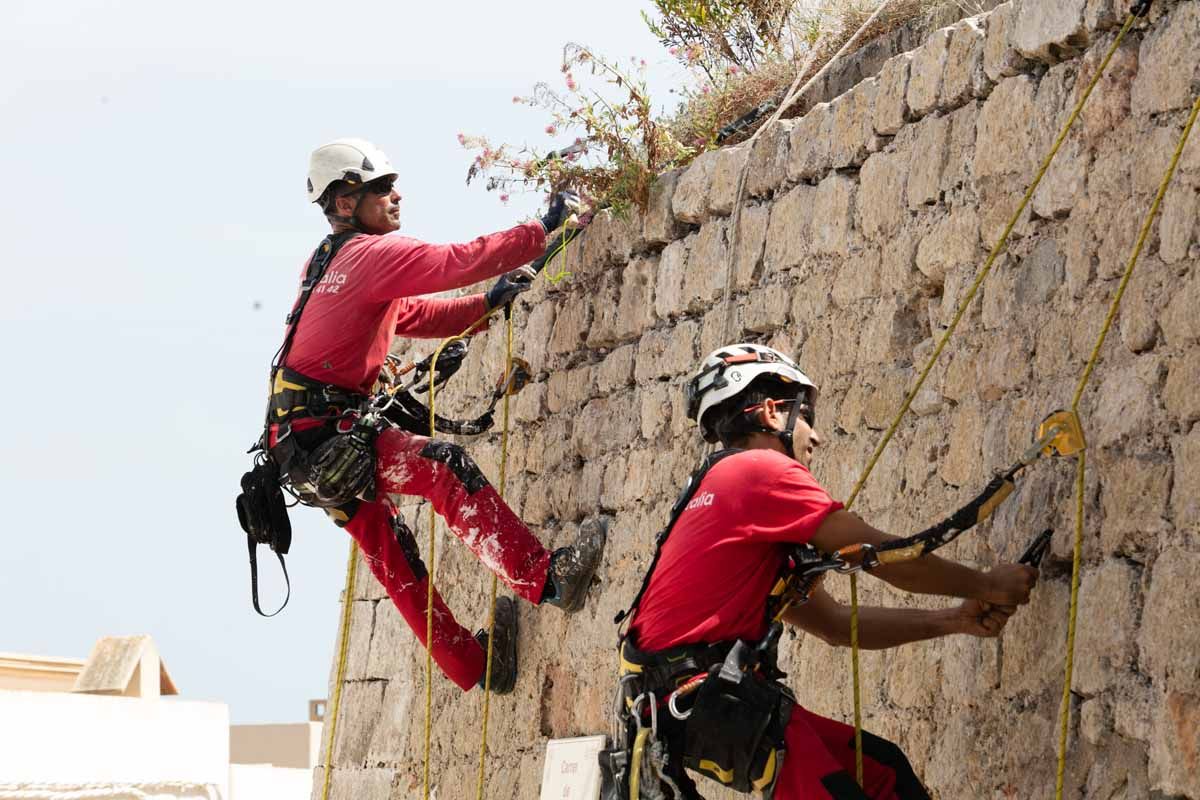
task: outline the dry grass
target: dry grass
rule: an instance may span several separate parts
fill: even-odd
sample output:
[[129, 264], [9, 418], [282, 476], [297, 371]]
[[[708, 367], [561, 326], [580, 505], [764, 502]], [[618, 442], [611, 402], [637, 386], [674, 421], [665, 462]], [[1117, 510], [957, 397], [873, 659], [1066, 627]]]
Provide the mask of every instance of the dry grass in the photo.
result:
[[[827, 0], [819, 6], [796, 10], [789, 21], [789, 54], [775, 56], [750, 73], [730, 75], [719, 85], [706, 92], [692, 93], [668, 123], [680, 142], [693, 147], [703, 144], [715, 147], [717, 131], [768, 101], [778, 102], [797, 77], [797, 71], [808, 62], [802, 81], [816, 74], [858, 30], [880, 4], [858, 0]], [[925, 18], [935, 9], [944, 4], [944, 0], [894, 0], [883, 15], [865, 31], [857, 44], [858, 48], [915, 20]], [[722, 145], [747, 139], [767, 115], [725, 140]], [[786, 117], [804, 113], [808, 105], [800, 102]], [[980, 0], [958, 0], [960, 5]]]

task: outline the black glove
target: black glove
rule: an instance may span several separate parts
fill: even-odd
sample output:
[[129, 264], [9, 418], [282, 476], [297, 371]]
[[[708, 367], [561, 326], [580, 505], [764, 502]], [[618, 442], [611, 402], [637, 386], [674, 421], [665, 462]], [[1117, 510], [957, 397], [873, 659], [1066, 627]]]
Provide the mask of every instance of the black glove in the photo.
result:
[[576, 213], [581, 208], [581, 200], [576, 193], [569, 191], [555, 193], [551, 198], [547, 214], [541, 218], [541, 222], [547, 234], [559, 228], [571, 214]]
[[535, 273], [532, 268], [525, 266], [512, 271], [501, 276], [497, 281], [485, 294], [485, 299], [489, 310], [511, 303], [519, 294], [531, 288]]

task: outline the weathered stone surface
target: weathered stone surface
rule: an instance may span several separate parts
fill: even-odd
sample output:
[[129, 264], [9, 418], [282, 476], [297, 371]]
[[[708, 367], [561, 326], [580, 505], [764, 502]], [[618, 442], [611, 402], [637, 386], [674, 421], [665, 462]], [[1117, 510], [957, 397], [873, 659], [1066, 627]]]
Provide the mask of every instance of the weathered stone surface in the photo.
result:
[[611, 347], [621, 341], [617, 331], [617, 325], [619, 314], [619, 305], [621, 269], [610, 269], [602, 274], [594, 296], [592, 323], [587, 331], [585, 340], [588, 347], [593, 348]]
[[1168, 692], [1156, 715], [1149, 762], [1149, 776], [1151, 787], [1166, 796], [1193, 797], [1200, 796], [1200, 693]]
[[937, 203], [940, 193], [940, 184], [947, 157], [947, 146], [951, 125], [950, 118], [942, 116], [929, 116], [913, 127], [915, 131], [907, 185], [907, 201], [909, 208], [914, 209]]
[[1139, 590], [1137, 570], [1120, 561], [1110, 561], [1083, 575], [1080, 588], [1079, 618], [1086, 620], [1103, 620], [1103, 624], [1081, 626], [1077, 629], [1075, 673], [1074, 684], [1077, 690], [1086, 694], [1095, 694], [1106, 690], [1128, 671], [1133, 662]]
[[913, 118], [921, 118], [937, 107], [939, 101], [950, 36], [949, 29], [941, 29], [931, 34], [924, 44], [913, 53], [907, 95], [907, 103]]
[[953, 108], [961, 105], [974, 97], [983, 96], [990, 90], [992, 83], [984, 69], [985, 32], [982, 19], [977, 16], [963, 20], [951, 27], [941, 90], [940, 105], [944, 108]]
[[614, 327], [614, 332], [619, 341], [630, 341], [652, 324], [655, 318], [654, 307], [654, 293], [658, 263], [655, 258], [634, 258], [624, 269], [622, 273], [620, 296]]
[[735, 261], [734, 288], [740, 291], [748, 289], [756, 283], [762, 272], [766, 237], [771, 210], [771, 205], [746, 205], [739, 216], [739, 235]]
[[811, 186], [801, 183], [776, 200], [771, 209], [767, 231], [764, 262], [767, 271], [772, 272], [796, 266], [802, 262], [811, 239], [812, 216], [814, 211], [813, 201], [817, 190]]
[[684, 240], [674, 241], [663, 250], [658, 263], [657, 280], [654, 293], [654, 311], [660, 319], [680, 315], [686, 308], [684, 291], [690, 246], [695, 237]]
[[977, 262], [980, 239], [978, 218], [972, 208], [953, 212], [947, 217], [939, 221], [918, 246], [916, 257], [916, 266], [925, 277], [929, 286], [942, 286], [948, 271], [959, 266], [973, 265]]
[[1027, 175], [1034, 159], [1031, 125], [1034, 114], [1034, 106], [1037, 82], [1026, 74], [1000, 81], [983, 106], [978, 121], [974, 173], [978, 177], [996, 176], [1011, 172]]
[[1194, 590], [1200, 580], [1200, 554], [1176, 548], [1166, 548], [1156, 561], [1151, 572], [1138, 640], [1141, 668], [1168, 691], [1200, 693], [1200, 663], [1197, 659], [1195, 644], [1200, 638], [1200, 595]]
[[597, 213], [585, 232], [578, 240], [581, 262], [595, 265], [624, 264], [641, 242], [641, 221], [633, 219], [632, 214], [621, 217], [617, 216], [610, 210], [603, 210]]
[[1171, 446], [1174, 462], [1174, 484], [1171, 498], [1173, 521], [1177, 527], [1196, 526], [1200, 521], [1200, 469], [1195, 468], [1200, 462], [1200, 425], [1194, 425], [1188, 436], [1179, 436], [1172, 439]]
[[564, 298], [550, 334], [549, 352], [555, 354], [572, 352], [584, 343], [591, 321], [592, 306], [585, 297], [569, 296]]
[[628, 344], [612, 351], [600, 364], [597, 370], [596, 377], [597, 387], [599, 391], [605, 394], [610, 394], [633, 383], [633, 367], [637, 349], [636, 345]]
[[884, 240], [890, 237], [902, 221], [905, 207], [903, 201], [907, 177], [906, 162], [897, 155], [880, 152], [869, 157], [860, 171], [860, 189], [857, 195], [857, 211], [858, 227], [867, 237], [878, 240]]
[[790, 181], [809, 181], [823, 176], [831, 169], [833, 141], [832, 134], [835, 123], [835, 110], [829, 103], [819, 103], [807, 112], [803, 117], [796, 119], [789, 135], [790, 139], [787, 169], [787, 176]]
[[816, 254], [847, 257], [849, 249], [849, 238], [853, 223], [854, 195], [857, 183], [849, 177], [835, 174], [822, 181], [817, 187], [814, 199], [813, 214], [811, 221], [812, 252]]
[[1167, 503], [1170, 493], [1172, 469], [1169, 459], [1159, 456], [1153, 458], [1130, 456], [1098, 464], [1102, 489], [1101, 500], [1103, 519], [1100, 536], [1103, 553], [1142, 558], [1156, 549], [1158, 539], [1167, 529]]
[[723, 294], [728, 268], [728, 244], [726, 240], [726, 231], [729, 223], [725, 220], [713, 220], [702, 227], [693, 241], [688, 257], [683, 290], [683, 301], [688, 311], [694, 313], [701, 313]]
[[984, 50], [983, 66], [986, 76], [994, 83], [998, 83], [1004, 78], [1014, 76], [1025, 70], [1028, 62], [1012, 45], [1010, 34], [1013, 26], [1014, 7], [1010, 1], [997, 6], [986, 18], [986, 40]]
[[789, 139], [794, 122], [790, 120], [779, 120], [767, 127], [762, 129], [754, 143], [750, 155], [749, 172], [747, 178], [747, 194], [752, 197], [762, 197], [772, 194], [786, 179], [789, 154]]
[[842, 169], [861, 165], [869, 153], [880, 149], [874, 130], [873, 120], [875, 99], [877, 92], [877, 80], [872, 78], [862, 82], [833, 103], [833, 122], [830, 139], [830, 157], [832, 168]]
[[732, 211], [737, 193], [737, 184], [740, 173], [748, 157], [749, 145], [742, 144], [735, 147], [725, 148], [715, 151], [717, 155], [712, 170], [709, 191], [709, 211], [713, 214], [723, 216], [729, 215]]
[[1197, 239], [1197, 221], [1200, 217], [1200, 190], [1195, 181], [1187, 176], [1177, 174], [1163, 199], [1158, 226], [1158, 232], [1160, 240], [1159, 257], [1165, 262], [1169, 264], [1178, 262], [1188, 257], [1192, 245]]
[[1163, 395], [1164, 404], [1167, 410], [1187, 427], [1200, 419], [1200, 351], [1190, 350], [1171, 359], [1168, 366], [1168, 373]]
[[975, 404], [964, 404], [959, 406], [952, 417], [949, 440], [950, 445], [949, 450], [938, 467], [937, 472], [942, 479], [953, 486], [961, 486], [977, 479], [981, 455], [980, 448], [984, 424], [982, 410]]
[[686, 169], [679, 178], [671, 201], [673, 214], [676, 220], [691, 224], [701, 224], [708, 214], [710, 186], [712, 182], [712, 176], [720, 151], [708, 151], [697, 157]]
[[1161, 356], [1143, 355], [1128, 365], [1110, 370], [1100, 387], [1093, 419], [1094, 433], [1089, 433], [1089, 445], [1101, 447], [1112, 446], [1126, 438], [1139, 436], [1152, 426], [1158, 406], [1156, 399], [1159, 395], [1166, 369]]
[[680, 227], [673, 214], [672, 201], [680, 173], [679, 169], [660, 175], [651, 187], [648, 205], [643, 224], [643, 238], [647, 243], [660, 245], [672, 241], [679, 233]]
[[1139, 57], [1139, 68], [1132, 87], [1132, 110], [1135, 115], [1142, 116], [1189, 107], [1193, 101], [1195, 83], [1200, 74], [1200, 64], [1192, 56], [1200, 46], [1200, 10], [1192, 3], [1181, 3], [1171, 10], [1165, 23], [1155, 27], [1143, 41]]
[[1012, 0], [1013, 12], [1012, 26], [1010, 34], [1012, 46], [1023, 56], [1050, 64], [1057, 63], [1065, 56], [1080, 52], [1087, 43], [1087, 34], [1084, 22], [1084, 11], [1088, 0], [1059, 0], [1050, 4], [1039, 0]]
[[1196, 313], [1200, 305], [1200, 270], [1193, 270], [1190, 276], [1176, 291], [1172, 293], [1160, 318], [1160, 325], [1168, 345], [1175, 347], [1182, 347], [1193, 343], [1200, 339], [1200, 314]]
[[909, 119], [909, 111], [907, 96], [911, 64], [913, 59], [911, 53], [904, 53], [891, 58], [880, 71], [873, 120], [875, 132], [880, 135], [891, 136], [899, 132]]

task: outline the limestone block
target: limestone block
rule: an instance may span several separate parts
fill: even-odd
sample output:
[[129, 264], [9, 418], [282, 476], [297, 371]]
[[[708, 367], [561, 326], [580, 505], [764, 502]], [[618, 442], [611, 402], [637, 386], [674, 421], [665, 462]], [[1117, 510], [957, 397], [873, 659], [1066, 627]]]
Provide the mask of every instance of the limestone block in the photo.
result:
[[709, 212], [715, 215], [726, 216], [731, 214], [735, 201], [739, 176], [748, 156], [750, 146], [743, 144], [733, 147], [729, 147], [718, 150], [712, 170], [709, 188]]
[[703, 226], [693, 240], [688, 257], [682, 293], [682, 301], [689, 312], [702, 313], [723, 295], [728, 267], [728, 246], [725, 235], [729, 224], [727, 220], [713, 220]]
[[1196, 693], [1168, 692], [1156, 715], [1149, 759], [1149, 777], [1151, 788], [1162, 793], [1156, 796], [1189, 797], [1200, 796], [1200, 696]]
[[670, 385], [664, 382], [654, 382], [642, 392], [640, 408], [640, 431], [643, 438], [648, 442], [653, 443], [666, 428], [671, 416]]
[[1139, 742], [1148, 742], [1151, 736], [1155, 713], [1161, 702], [1160, 691], [1148, 683], [1128, 688], [1111, 699], [1113, 710], [1113, 728], [1116, 733], [1127, 739]]
[[756, 284], [763, 269], [764, 252], [771, 206], [764, 204], [753, 204], [744, 206], [739, 217], [739, 232], [737, 250], [735, 257], [734, 289], [741, 291], [749, 289]]
[[795, 120], [789, 135], [789, 153], [787, 165], [787, 176], [789, 181], [809, 181], [823, 177], [832, 167], [833, 130], [835, 126], [835, 109], [830, 103], [818, 103], [802, 117]]
[[965, 347], [959, 350], [944, 353], [943, 360], [948, 358], [941, 386], [941, 394], [956, 403], [960, 403], [974, 393], [977, 376], [979, 355], [975, 350]]
[[856, 195], [858, 228], [868, 238], [878, 241], [886, 241], [894, 234], [901, 223], [905, 214], [904, 197], [907, 176], [906, 161], [898, 155], [883, 152], [870, 155], [860, 171], [860, 189]]
[[831, 298], [836, 305], [843, 308], [858, 300], [876, 297], [880, 295], [881, 271], [881, 254], [876, 248], [851, 250], [848, 258], [843, 261], [832, 286]]
[[578, 414], [571, 438], [571, 445], [575, 453], [586, 459], [596, 459], [608, 450], [621, 447], [626, 440], [628, 424], [628, 412], [622, 405], [607, 398], [599, 398], [588, 402]]
[[934, 701], [935, 683], [926, 679], [930, 663], [936, 663], [941, 647], [941, 642], [922, 641], [911, 644], [895, 649], [887, 676], [887, 696], [889, 701], [901, 708], [928, 708]]
[[1043, 577], [1031, 595], [1031, 602], [1010, 618], [1004, 634], [1004, 655], [1001, 678], [1001, 693], [1007, 697], [1023, 694], [1037, 695], [1049, 688], [1061, 692], [1062, 668], [1062, 648], [1066, 636], [1067, 620], [1063, 610], [1069, 605], [1069, 587], [1064, 580], [1048, 580]]
[[364, 762], [383, 708], [383, 698], [386, 681], [351, 681], [343, 685], [341, 701], [342, 715], [337, 728], [333, 762], [334, 767], [360, 767]]
[[1197, 239], [1197, 222], [1200, 217], [1200, 189], [1193, 178], [1185, 175], [1177, 174], [1163, 199], [1158, 226], [1158, 233], [1160, 238], [1159, 257], [1167, 264], [1175, 263], [1188, 257], [1192, 245]]
[[1126, 456], [1098, 464], [1101, 484], [1101, 505], [1103, 517], [1100, 533], [1100, 543], [1103, 554], [1142, 557], [1156, 550], [1158, 540], [1167, 530], [1167, 507], [1173, 471], [1169, 459], [1156, 455], [1152, 457]]
[[638, 345], [638, 354], [635, 360], [635, 383], [639, 385], [655, 380], [666, 374], [662, 362], [662, 356], [668, 345], [670, 337], [668, 331], [664, 329], [649, 330], [643, 335]]
[[880, 267], [881, 291], [901, 294], [910, 292], [916, 281], [915, 256], [920, 234], [916, 230], [909, 228], [903, 228], [889, 240], [879, 246], [881, 257]]
[[771, 209], [767, 231], [764, 260], [765, 268], [769, 273], [797, 266], [807, 254], [811, 236], [811, 225], [816, 188], [801, 183], [776, 200]]
[[983, 20], [979, 17], [969, 17], [951, 27], [939, 104], [944, 108], [955, 108], [973, 98], [986, 95], [993, 84], [984, 69], [984, 53], [986, 38]]
[[623, 264], [640, 244], [641, 228], [640, 220], [635, 221], [633, 212], [620, 216], [607, 209], [596, 213], [586, 230], [577, 241], [580, 255], [580, 259], [583, 263], [599, 267], [614, 264]]
[[1087, 44], [1088, 39], [1084, 19], [1084, 11], [1088, 0], [1060, 0], [1048, 3], [1041, 0], [1012, 0], [1013, 16], [1010, 36], [1013, 47], [1022, 55], [1028, 58], [1050, 64], [1056, 63], [1066, 57], [1081, 51]]
[[986, 18], [986, 40], [984, 48], [983, 65], [986, 76], [994, 83], [998, 83], [1004, 78], [1014, 76], [1024, 71], [1028, 65], [1026, 59], [1012, 46], [1011, 37], [1014, 9], [1011, 1], [998, 5]]
[[691, 224], [701, 224], [708, 215], [709, 191], [713, 172], [718, 156], [718, 150], [703, 153], [695, 158], [682, 174], [678, 180], [672, 200], [672, 210], [676, 220]]
[[1138, 607], [1140, 599], [1138, 571], [1124, 561], [1108, 561], [1081, 576], [1079, 620], [1103, 620], [1103, 624], [1084, 624], [1077, 628], [1074, 687], [1087, 695], [1105, 691], [1127, 673], [1133, 661]]
[[1163, 395], [1165, 409], [1186, 426], [1200, 419], [1200, 350], [1191, 349], [1172, 358], [1168, 367], [1168, 373]]
[[[346, 668], [344, 679], [348, 681], [368, 678], [369, 655], [371, 636], [374, 625], [376, 600], [357, 600], [353, 603]], [[372, 572], [368, 569], [360, 554], [359, 575], [365, 577], [371, 575], [371, 581], [378, 583]], [[363, 588], [373, 596], [378, 592], [373, 588]]]
[[909, 369], [887, 369], [875, 383], [874, 388], [869, 393], [863, 408], [863, 422], [869, 430], [884, 430], [889, 426], [898, 412], [906, 395], [908, 384], [913, 376]]
[[[1105, 136], [1118, 129], [1129, 116], [1133, 81], [1138, 71], [1138, 48], [1135, 42], [1126, 39], [1114, 54], [1103, 76], [1084, 107], [1077, 125], [1084, 141], [1094, 148]], [[1086, 53], [1075, 68], [1077, 72], [1073, 100], [1077, 100], [1084, 87], [1094, 77], [1111, 42], [1102, 39]]]
[[660, 368], [663, 374], [672, 376], [692, 372], [696, 366], [697, 357], [696, 347], [699, 331], [699, 323], [692, 321], [681, 321], [669, 329], [666, 344], [661, 356], [662, 363]]
[[620, 341], [617, 331], [617, 324], [619, 313], [619, 305], [621, 270], [617, 269], [610, 269], [601, 274], [598, 285], [593, 294], [593, 318], [592, 323], [586, 333], [586, 343], [589, 348], [604, 348], [613, 346]]
[[1118, 0], [1088, 0], [1085, 12], [1085, 23], [1090, 31], [1101, 31], [1118, 28], [1123, 24], [1123, 20], [1127, 10]]
[[[386, 768], [335, 768], [330, 780], [329, 797], [337, 799], [344, 798], [384, 798], [389, 796], [395, 770]], [[324, 783], [324, 766], [316, 768], [314, 775], [314, 798], [320, 798]]]
[[1173, 292], [1165, 308], [1162, 312], [1159, 322], [1167, 344], [1176, 348], [1185, 346], [1200, 340], [1200, 314], [1196, 313], [1200, 306], [1200, 270], [1192, 270], [1191, 274], [1177, 291]]
[[771, 194], [786, 180], [789, 151], [789, 139], [794, 122], [790, 120], [778, 120], [773, 124], [761, 129], [750, 154], [749, 170], [746, 189], [748, 197], [763, 197]]
[[511, 411], [514, 421], [521, 423], [528, 423], [536, 421], [542, 417], [545, 402], [546, 386], [544, 382], [527, 385], [512, 401]]
[[1136, 797], [1145, 798], [1152, 797], [1147, 771], [1148, 751], [1144, 745], [1116, 740], [1106, 735], [1111, 731], [1108, 703], [1098, 699], [1083, 703], [1080, 710], [1080, 728], [1086, 739], [1089, 734], [1088, 725], [1097, 727], [1095, 744], [1102, 745], [1095, 762], [1088, 771], [1086, 784], [1080, 796], [1089, 800], [1123, 800]]
[[586, 365], [575, 369], [552, 371], [547, 381], [547, 408], [551, 414], [566, 412], [570, 413], [575, 411], [591, 398], [595, 391], [594, 369]]
[[847, 331], [857, 329], [861, 331], [857, 344], [850, 335], [841, 338], [848, 340], [845, 346], [852, 347], [857, 346], [857, 357], [851, 362], [863, 366], [880, 363], [891, 363], [901, 354], [906, 352], [923, 337], [915, 309], [906, 306], [896, 297], [885, 297], [876, 301], [866, 321], [857, 326], [843, 325], [840, 330]]
[[559, 311], [550, 334], [549, 351], [555, 354], [574, 352], [584, 344], [591, 323], [592, 311], [591, 298], [581, 294], [572, 294], [566, 296], [559, 305]]
[[1021, 334], [1011, 334], [996, 339], [984, 345], [977, 363], [977, 391], [980, 399], [991, 402], [999, 399], [1009, 392], [1020, 391], [1030, 384], [1032, 378], [1031, 363], [1032, 347], [1030, 342]]
[[605, 395], [611, 394], [633, 383], [633, 368], [636, 351], [636, 345], [628, 344], [617, 348], [608, 354], [598, 367], [596, 375], [596, 382], [598, 390]]
[[1194, 56], [1200, 46], [1200, 10], [1192, 3], [1180, 3], [1143, 39], [1139, 57], [1139, 68], [1133, 83], [1131, 97], [1133, 113], [1138, 117], [1190, 107], [1193, 101], [1193, 87], [1200, 76], [1200, 66]]
[[1034, 215], [1046, 219], [1063, 219], [1077, 207], [1086, 187], [1089, 163], [1089, 157], [1086, 147], [1076, 139], [1064, 143], [1046, 172], [1032, 199], [1032, 207]]
[[873, 118], [878, 80], [871, 78], [860, 83], [832, 103], [833, 117], [832, 136], [830, 142], [830, 152], [831, 166], [836, 169], [860, 166], [869, 154], [881, 148], [874, 131]]
[[981, 320], [986, 329], [1005, 328], [1029, 317], [1031, 313], [1051, 300], [1064, 280], [1066, 258], [1059, 253], [1057, 241], [1048, 237], [1038, 241], [1028, 255], [1017, 261], [1007, 254], [1000, 257], [994, 265], [992, 273], [982, 287]]
[[1180, 529], [1200, 524], [1200, 469], [1195, 468], [1200, 462], [1200, 425], [1193, 427], [1189, 435], [1173, 437], [1172, 442], [1172, 452], [1174, 459], [1174, 476], [1175, 480], [1172, 491], [1172, 510], [1175, 526]]
[[999, 681], [999, 663], [997, 642], [966, 636], [947, 637], [943, 642], [942, 670], [944, 685], [954, 687], [955, 699], [960, 702], [969, 702], [976, 699], [987, 703], [986, 698], [992, 696]]
[[755, 333], [762, 334], [770, 333], [786, 325], [788, 321], [788, 314], [792, 301], [791, 293], [785, 287], [777, 286], [766, 289], [766, 295], [761, 297], [757, 303], [739, 305], [738, 312], [742, 320], [739, 328]]
[[916, 266], [925, 277], [927, 286], [938, 287], [944, 284], [948, 271], [963, 266], [974, 266], [979, 258], [980, 240], [980, 227], [979, 218], [972, 207], [953, 210], [950, 215], [939, 220], [928, 235], [918, 245], [916, 256]]
[[964, 403], [957, 408], [952, 417], [948, 451], [939, 464], [937, 472], [942, 479], [953, 486], [962, 486], [978, 479], [981, 456], [980, 443], [982, 438], [984, 423], [982, 409], [974, 403]]
[[1158, 407], [1157, 402], [1166, 372], [1166, 366], [1162, 356], [1147, 354], [1138, 357], [1128, 364], [1121, 367], [1110, 368], [1099, 388], [1095, 412], [1090, 415], [1091, 427], [1088, 433], [1089, 446], [1109, 447], [1129, 437], [1139, 437], [1152, 428]]
[[854, 196], [856, 185], [854, 179], [836, 174], [826, 178], [817, 186], [811, 222], [812, 252], [817, 255], [826, 255], [846, 257], [849, 251], [849, 238], [853, 223]]
[[1174, 547], [1164, 549], [1155, 562], [1151, 573], [1139, 635], [1140, 665], [1154, 680], [1158, 686], [1168, 691], [1197, 693], [1200, 688], [1200, 661], [1196, 659], [1197, 644], [1200, 640], [1200, 595], [1194, 590], [1200, 580], [1200, 554]]
[[914, 52], [910, 70], [910, 75], [906, 99], [913, 118], [921, 118], [936, 108], [940, 97], [942, 80], [946, 62], [950, 36], [948, 28], [942, 28], [931, 34], [922, 46]]
[[914, 210], [926, 205], [933, 205], [939, 200], [940, 184], [947, 157], [947, 146], [952, 122], [948, 117], [930, 115], [911, 128], [915, 137], [912, 145], [910, 167], [907, 184], [907, 202], [909, 207]]
[[978, 121], [974, 173], [979, 178], [1001, 175], [1012, 172], [1024, 175], [1029, 173], [1034, 160], [1031, 124], [1035, 112], [1036, 80], [1028, 74], [1001, 80], [983, 105]]
[[621, 341], [628, 341], [637, 337], [655, 321], [655, 303], [654, 292], [657, 276], [658, 260], [652, 257], [639, 257], [629, 262], [622, 272], [620, 294], [614, 328], [617, 339]]
[[654, 296], [654, 310], [658, 317], [663, 319], [681, 314], [686, 308], [686, 303], [683, 295], [689, 256], [690, 245], [695, 239], [694, 235], [686, 239], [673, 241], [662, 251], [659, 261]]
[[396, 684], [398, 689], [403, 682], [403, 668], [397, 655], [410, 652], [412, 648], [421, 648], [412, 631], [389, 598], [388, 599], [376, 605], [373, 628], [369, 632], [370, 645], [364, 676], [374, 679], [381, 678]]
[[880, 135], [891, 136], [899, 132], [909, 119], [909, 111], [907, 95], [913, 57], [911, 53], [903, 53], [888, 60], [880, 71], [873, 120], [875, 132]]
[[681, 232], [681, 227], [674, 217], [672, 207], [672, 200], [680, 174], [680, 170], [674, 170], [659, 176], [650, 189], [648, 204], [644, 217], [643, 228], [643, 238], [648, 244], [655, 245], [665, 244], [677, 238]]
[[[423, 714], [423, 708], [414, 709], [413, 704], [416, 694], [416, 687], [407, 663], [401, 664], [394, 651], [391, 655], [392, 664], [389, 672], [398, 676], [386, 683], [379, 722], [374, 731], [367, 755], [368, 763], [385, 763], [394, 759], [394, 754], [406, 752], [409, 729], [413, 714]], [[416, 652], [421, 652], [421, 646], [410, 636], [411, 642], [405, 645], [405, 649], [416, 648]]]

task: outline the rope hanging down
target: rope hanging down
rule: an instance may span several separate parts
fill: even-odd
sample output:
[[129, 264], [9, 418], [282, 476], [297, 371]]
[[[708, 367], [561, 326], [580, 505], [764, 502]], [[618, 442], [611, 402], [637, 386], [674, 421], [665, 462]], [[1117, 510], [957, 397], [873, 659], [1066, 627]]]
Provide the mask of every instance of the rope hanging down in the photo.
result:
[[[845, 504], [846, 510], [851, 508], [924, 383], [1003, 248], [1021, 215], [1027, 207], [1044, 176], [1125, 36], [1136, 21], [1141, 2], [1138, 7], [1131, 11], [1091, 80], [1056, 138], [1050, 151], [1043, 161], [1017, 209], [1008, 222], [1000, 238], [992, 248], [985, 262], [921, 372], [915, 385], [909, 392], [895, 418], [885, 433], [853, 488]], [[856, 778], [861, 786], [863, 779], [862, 752], [862, 724], [858, 627], [857, 576], [853, 573], [850, 577], [851, 609], [850, 630], [854, 713]]]
[[[1076, 515], [1072, 564], [1071, 586], [1065, 659], [1063, 693], [1060, 708], [1060, 726], [1055, 796], [1056, 800], [1061, 800], [1063, 795], [1068, 727], [1070, 712], [1070, 689], [1072, 681], [1084, 521], [1085, 516], [1084, 501], [1086, 462], [1086, 449], [1079, 453], [1076, 471]], [[1071, 411], [1077, 414], [1081, 399], [1100, 357], [1100, 352], [1118, 311], [1122, 299], [1161, 203], [1175, 172], [1200, 110], [1200, 95], [1194, 103], [1171, 160], [1145, 219], [1088, 361], [1081, 376], [1072, 401]]]

